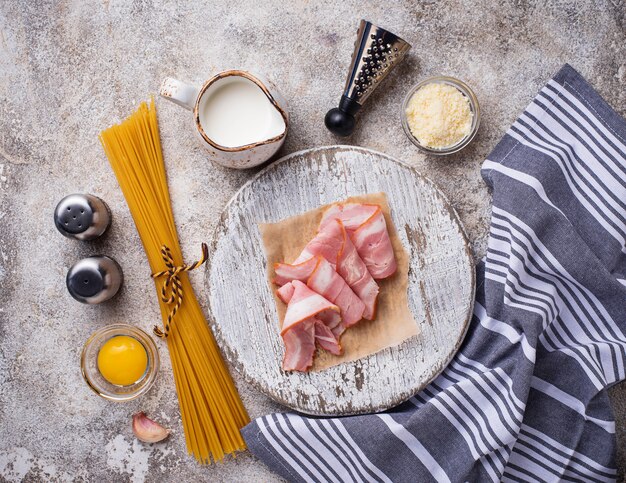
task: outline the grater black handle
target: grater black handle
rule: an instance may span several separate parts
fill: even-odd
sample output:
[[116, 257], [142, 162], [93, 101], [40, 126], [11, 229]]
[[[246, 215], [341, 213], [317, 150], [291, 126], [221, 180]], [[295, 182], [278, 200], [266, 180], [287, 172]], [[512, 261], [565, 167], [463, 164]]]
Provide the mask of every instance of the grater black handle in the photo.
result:
[[325, 126], [334, 134], [341, 137], [348, 137], [354, 130], [356, 122], [354, 117], [360, 108], [361, 106], [358, 102], [344, 95], [343, 95], [340, 101], [338, 108], [334, 108], [328, 111], [325, 117]]

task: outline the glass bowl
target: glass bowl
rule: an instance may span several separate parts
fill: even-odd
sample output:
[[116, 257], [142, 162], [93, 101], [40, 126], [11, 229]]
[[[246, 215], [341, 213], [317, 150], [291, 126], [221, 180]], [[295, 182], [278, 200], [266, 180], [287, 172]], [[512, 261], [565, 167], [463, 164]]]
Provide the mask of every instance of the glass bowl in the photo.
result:
[[[81, 369], [83, 377], [91, 389], [103, 398], [114, 401], [127, 401], [135, 398], [146, 392], [151, 387], [155, 380], [159, 369], [159, 357], [157, 348], [151, 337], [141, 329], [127, 324], [111, 324], [97, 331], [85, 342], [81, 357]], [[139, 342], [146, 351], [148, 361], [146, 371], [140, 379], [131, 385], [117, 385], [109, 382], [100, 373], [97, 363], [98, 354], [104, 343], [113, 337], [122, 335], [130, 336]]]
[[[441, 155], [451, 154], [459, 151], [469, 144], [475, 136], [479, 128], [481, 116], [478, 100], [472, 90], [463, 82], [452, 77], [442, 76], [438, 76], [425, 79], [413, 87], [406, 96], [402, 104], [402, 111], [401, 116], [403, 128], [410, 141], [422, 151], [430, 154]], [[469, 134], [455, 144], [441, 148], [434, 148], [422, 145], [416, 137], [411, 132], [406, 115], [406, 109], [411, 98], [420, 88], [431, 83], [441, 83], [450, 85], [458, 89], [469, 101], [471, 111], [473, 115], [472, 122]]]

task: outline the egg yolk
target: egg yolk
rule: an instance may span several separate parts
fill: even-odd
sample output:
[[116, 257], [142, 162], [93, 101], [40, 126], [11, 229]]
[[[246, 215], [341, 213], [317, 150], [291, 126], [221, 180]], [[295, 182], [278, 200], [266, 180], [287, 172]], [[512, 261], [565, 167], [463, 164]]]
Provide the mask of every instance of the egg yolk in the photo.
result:
[[148, 359], [146, 351], [143, 345], [133, 337], [122, 335], [112, 337], [103, 345], [99, 351], [97, 361], [98, 369], [103, 377], [112, 384], [125, 386], [130, 385], [136, 382], [145, 374], [148, 363]]

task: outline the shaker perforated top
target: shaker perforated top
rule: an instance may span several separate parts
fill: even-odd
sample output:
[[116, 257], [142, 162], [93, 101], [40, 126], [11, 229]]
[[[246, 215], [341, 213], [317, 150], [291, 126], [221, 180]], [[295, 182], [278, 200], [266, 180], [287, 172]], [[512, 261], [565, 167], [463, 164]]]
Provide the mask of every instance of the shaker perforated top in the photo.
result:
[[82, 259], [72, 266], [68, 272], [66, 279], [66, 285], [69, 292], [73, 298], [80, 302], [88, 304], [95, 304], [103, 302], [110, 299], [118, 292], [123, 280], [122, 270], [118, 263], [110, 257], [104, 256], [93, 256]]
[[89, 194], [71, 194], [62, 199], [58, 204], [55, 210], [54, 217], [55, 224], [58, 230], [66, 237], [85, 241], [92, 240], [99, 237], [106, 231], [110, 224], [111, 218], [110, 210], [104, 201], [97, 197]]

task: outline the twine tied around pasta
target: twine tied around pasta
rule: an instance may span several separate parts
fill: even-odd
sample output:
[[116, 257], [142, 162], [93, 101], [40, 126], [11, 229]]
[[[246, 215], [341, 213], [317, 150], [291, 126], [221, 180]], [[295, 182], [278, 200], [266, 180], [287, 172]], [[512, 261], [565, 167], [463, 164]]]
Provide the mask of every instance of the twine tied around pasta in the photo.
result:
[[179, 277], [179, 273], [193, 270], [205, 263], [208, 258], [208, 246], [203, 242], [201, 246], [202, 252], [202, 257], [197, 261], [188, 265], [175, 266], [172, 254], [170, 248], [166, 245], [161, 246], [161, 255], [167, 269], [163, 271], [151, 274], [152, 279], [156, 279], [166, 277], [161, 290], [161, 301], [167, 305], [174, 304], [169, 313], [163, 330], [159, 327], [155, 325], [153, 330], [156, 335], [161, 338], [167, 338], [174, 318], [183, 301], [183, 295], [182, 284]]

